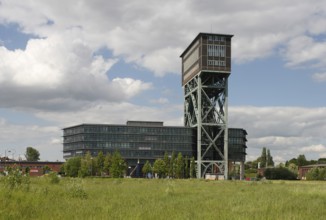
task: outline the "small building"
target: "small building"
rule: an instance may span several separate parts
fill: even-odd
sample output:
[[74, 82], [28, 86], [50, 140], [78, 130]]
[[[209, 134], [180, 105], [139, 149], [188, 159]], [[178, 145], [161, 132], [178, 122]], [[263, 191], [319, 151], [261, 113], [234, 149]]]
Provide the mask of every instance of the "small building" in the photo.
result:
[[308, 165], [299, 167], [298, 170], [298, 178], [302, 180], [302, 179], [306, 179], [306, 176], [307, 172], [314, 168], [326, 168], [326, 164], [311, 164], [313, 165]]
[[64, 162], [58, 162], [38, 161], [34, 161], [36, 162], [28, 161], [14, 161], [10, 160], [12, 161], [1, 161], [0, 166], [0, 172], [5, 172], [7, 166], [8, 167], [18, 167], [24, 174], [27, 170], [29, 172], [30, 176], [40, 176], [44, 175], [46, 170], [50, 170], [59, 173], [62, 166]]

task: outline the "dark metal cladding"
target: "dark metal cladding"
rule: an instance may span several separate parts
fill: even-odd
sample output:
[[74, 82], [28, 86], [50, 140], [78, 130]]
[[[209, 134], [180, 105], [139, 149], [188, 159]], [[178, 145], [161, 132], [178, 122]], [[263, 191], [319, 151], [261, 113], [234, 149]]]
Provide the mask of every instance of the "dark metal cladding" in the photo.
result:
[[196, 75], [203, 71], [217, 71], [223, 73], [230, 74], [231, 70], [231, 39], [233, 35], [220, 34], [204, 33], [199, 33], [197, 36], [180, 56], [182, 59], [182, 86], [183, 86]]

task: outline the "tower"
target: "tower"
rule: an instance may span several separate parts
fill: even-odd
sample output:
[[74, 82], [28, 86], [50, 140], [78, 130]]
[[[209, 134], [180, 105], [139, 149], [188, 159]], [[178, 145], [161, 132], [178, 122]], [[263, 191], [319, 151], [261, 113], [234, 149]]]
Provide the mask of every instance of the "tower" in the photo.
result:
[[197, 168], [197, 178], [203, 177], [206, 173], [223, 174], [226, 179], [228, 178], [228, 78], [231, 73], [231, 41], [232, 35], [205, 33], [199, 33], [196, 37], [181, 55], [182, 61], [182, 84], [184, 91], [184, 125], [188, 127], [192, 127], [197, 129], [197, 149], [195, 149]]

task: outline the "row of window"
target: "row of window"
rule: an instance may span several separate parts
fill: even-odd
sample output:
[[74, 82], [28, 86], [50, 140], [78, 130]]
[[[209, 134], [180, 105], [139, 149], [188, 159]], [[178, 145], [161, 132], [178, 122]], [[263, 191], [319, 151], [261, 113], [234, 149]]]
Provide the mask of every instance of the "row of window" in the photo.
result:
[[[184, 128], [162, 127], [139, 127], [119, 126], [79, 126], [81, 127], [76, 127], [72, 128], [64, 129], [64, 136], [72, 135], [74, 134], [91, 133], [95, 133], [120, 134], [148, 134], [148, 138], [151, 135], [155, 135], [155, 136], [159, 134], [162, 135], [192, 135], [193, 133], [193, 129], [189, 128]], [[246, 135], [246, 134], [245, 130], [241, 129], [229, 129], [229, 136], [242, 136]], [[209, 60], [210, 63], [213, 60]], [[218, 64], [222, 65], [224, 64], [220, 63]]]
[[69, 135], [81, 133], [113, 133], [140, 134], [160, 134], [164, 135], [169, 134], [188, 135], [192, 135], [192, 130], [188, 128], [184, 128], [162, 127], [141, 127], [121, 126], [82, 126], [84, 127], [80, 127], [70, 128], [64, 129], [64, 136]]
[[226, 62], [221, 60], [207, 60], [207, 65], [210, 66], [226, 66]]
[[216, 45], [208, 44], [207, 47], [207, 54], [208, 56], [219, 57], [224, 57], [226, 56], [226, 52], [225, 45]]
[[81, 135], [76, 135], [64, 137], [64, 143], [74, 142], [85, 141], [113, 141], [122, 142], [126, 141], [131, 142], [139, 142], [143, 141], [154, 142], [178, 142], [182, 143], [187, 142], [192, 142], [193, 138], [190, 136], [173, 135], [163, 136], [148, 136], [140, 135], [120, 134], [85, 134]]
[[208, 36], [208, 40], [211, 41], [217, 41], [224, 42], [225, 41], [225, 37], [223, 36]]
[[232, 129], [232, 128], [228, 130], [228, 134], [230, 138], [230, 136], [235, 137], [245, 137], [247, 133], [246, 132], [245, 130], [241, 129]]
[[[142, 157], [153, 158], [153, 157], [156, 158], [163, 157], [166, 151], [162, 150], [150, 151], [141, 151], [123, 150], [119, 150], [120, 153], [123, 158], [133, 158], [137, 159]], [[183, 156], [187, 156], [190, 157], [192, 156], [192, 152], [186, 151], [179, 151], [177, 152], [181, 152]], [[83, 152], [82, 154], [79, 152], [73, 152], [72, 155], [80, 156], [85, 154], [88, 152]], [[94, 150], [90, 152], [93, 155], [97, 155], [98, 153], [99, 152]], [[108, 152], [113, 153], [113, 151], [108, 151], [103, 153], [105, 154]]]
[[242, 145], [246, 144], [246, 140], [245, 142], [244, 138], [237, 138], [229, 137], [228, 140], [229, 138], [229, 143], [232, 144], [242, 144]]
[[192, 143], [159, 143], [155, 144], [151, 143], [138, 143], [120, 142], [122, 143], [116, 142], [83, 142], [85, 143], [64, 144], [64, 151], [70, 150], [83, 149], [95, 148], [96, 149], [115, 149], [117, 148], [122, 149], [141, 150], [139, 151], [146, 150], [178, 150], [186, 150], [184, 151], [191, 150]]
[[229, 147], [229, 153], [233, 155], [233, 154], [240, 153], [245, 153], [246, 152], [246, 148], [244, 147]]

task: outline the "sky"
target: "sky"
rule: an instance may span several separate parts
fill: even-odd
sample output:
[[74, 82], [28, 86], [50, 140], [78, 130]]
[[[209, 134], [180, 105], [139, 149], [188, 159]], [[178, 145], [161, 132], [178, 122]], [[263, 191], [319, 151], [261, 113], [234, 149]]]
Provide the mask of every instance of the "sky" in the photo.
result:
[[165, 125], [183, 126], [183, 92], [181, 84], [181, 53], [200, 32], [232, 34], [232, 70], [229, 80], [229, 127], [243, 128], [248, 132], [247, 160], [253, 160], [260, 156], [263, 147], [269, 148], [275, 162], [280, 163], [303, 154], [310, 160], [326, 156], [326, 0], [268, 0], [262, 1], [240, 0], [194, 0], [166, 1], [88, 0], [53, 1], [47, 0], [0, 0], [0, 156], [23, 157], [27, 147], [31, 146], [39, 150], [41, 160], [63, 161], [62, 128], [84, 123], [102, 123], [125, 124], [127, 120], [145, 120], [164, 121]]

